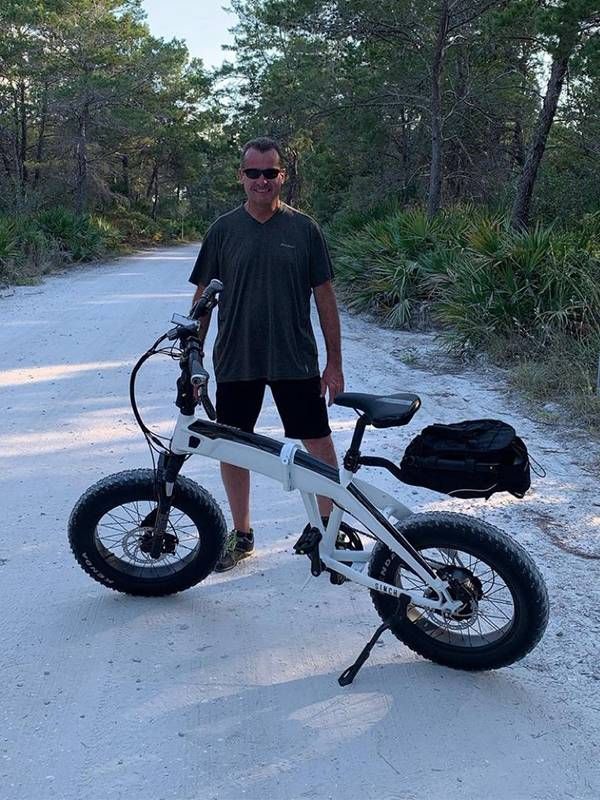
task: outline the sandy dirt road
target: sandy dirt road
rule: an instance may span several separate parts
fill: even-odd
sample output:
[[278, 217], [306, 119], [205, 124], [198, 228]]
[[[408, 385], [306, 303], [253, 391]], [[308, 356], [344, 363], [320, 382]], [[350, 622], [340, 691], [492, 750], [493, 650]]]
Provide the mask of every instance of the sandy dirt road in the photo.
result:
[[[336, 682], [379, 622], [366, 591], [357, 586], [332, 587], [325, 577], [306, 583], [308, 561], [289, 552], [305, 522], [300, 496], [285, 494], [265, 478], [253, 481], [253, 504], [258, 553], [233, 572], [214, 577], [178, 596], [150, 601], [114, 594], [81, 572], [69, 551], [65, 530], [71, 508], [87, 486], [106, 474], [150, 464], [146, 445], [134, 423], [128, 404], [128, 376], [132, 363], [167, 326], [172, 312], [188, 310], [191, 289], [187, 281], [197, 246], [143, 252], [120, 260], [64, 273], [0, 299], [0, 605], [2, 617], [0, 739], [0, 799], [5, 800], [263, 800], [420, 800], [427, 797], [547, 800], [600, 797], [600, 727], [599, 612], [600, 498], [597, 449], [578, 436], [568, 446], [552, 425], [533, 422], [503, 390], [501, 372], [447, 369], [431, 336], [393, 333], [362, 319], [343, 315], [345, 369], [348, 390], [417, 391], [424, 407], [409, 429], [368, 433], [364, 450], [398, 459], [409, 438], [428, 422], [494, 416], [513, 422], [549, 475], [524, 501], [496, 498], [486, 504], [453, 500], [395, 484], [389, 476], [372, 471], [371, 477], [415, 507], [470, 511], [508, 531], [532, 553], [546, 577], [552, 596], [551, 620], [545, 639], [524, 662], [497, 672], [473, 675], [444, 669], [420, 659], [387, 634], [351, 687], [343, 689]], [[141, 405], [152, 424], [167, 433], [174, 417], [174, 366], [165, 360], [140, 382]], [[184, 471], [225, 502], [215, 463], [191, 459]], [[348, 444], [354, 421], [352, 411], [334, 408], [332, 427], [339, 452]], [[259, 422], [259, 432], [281, 435], [270, 395]]]

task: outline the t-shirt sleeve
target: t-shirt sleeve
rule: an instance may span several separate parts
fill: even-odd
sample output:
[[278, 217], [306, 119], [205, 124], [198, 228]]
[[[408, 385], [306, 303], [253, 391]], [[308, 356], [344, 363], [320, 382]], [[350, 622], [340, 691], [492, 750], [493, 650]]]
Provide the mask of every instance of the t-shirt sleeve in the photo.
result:
[[311, 223], [311, 230], [310, 255], [310, 278], [311, 288], [318, 286], [332, 279], [334, 274], [332, 262], [325, 239], [321, 230], [316, 223]]
[[191, 274], [189, 280], [192, 284], [206, 286], [214, 278], [219, 278], [219, 239], [218, 230], [215, 223], [209, 229], [203, 241]]

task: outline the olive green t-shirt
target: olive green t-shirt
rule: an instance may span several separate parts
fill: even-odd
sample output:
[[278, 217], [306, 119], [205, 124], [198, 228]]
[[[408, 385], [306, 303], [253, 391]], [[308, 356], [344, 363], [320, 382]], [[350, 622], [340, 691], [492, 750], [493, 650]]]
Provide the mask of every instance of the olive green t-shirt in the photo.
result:
[[213, 277], [222, 281], [224, 288], [219, 297], [218, 314], [218, 331], [213, 357], [217, 381], [224, 382], [258, 379], [275, 380], [310, 378], [319, 375], [316, 344], [310, 318], [310, 298], [312, 289], [332, 278], [331, 260], [320, 228], [312, 218], [282, 203], [277, 212], [265, 223], [258, 222], [242, 206], [218, 218], [206, 234], [190, 278], [191, 283], [207, 285]]

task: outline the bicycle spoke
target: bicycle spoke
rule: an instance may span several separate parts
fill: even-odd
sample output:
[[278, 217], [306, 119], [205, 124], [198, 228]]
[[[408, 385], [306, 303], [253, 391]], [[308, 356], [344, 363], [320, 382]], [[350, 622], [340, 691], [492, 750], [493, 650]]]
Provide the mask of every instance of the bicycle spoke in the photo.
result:
[[141, 548], [143, 531], [139, 525], [156, 507], [156, 503], [149, 500], [135, 500], [112, 509], [105, 514], [96, 527], [96, 535], [99, 541], [117, 562], [112, 564], [118, 569], [120, 564], [123, 571], [135, 570], [135, 574], [141, 577], [174, 575], [184, 566], [201, 544], [197, 528], [184, 511], [175, 507], [171, 512], [167, 528], [168, 536], [175, 537], [174, 552], [163, 552], [157, 560]]
[[[113, 513], [109, 512], [105, 515], [112, 520], [112, 524], [123, 529], [127, 529], [131, 527], [132, 521], [128, 519], [123, 519], [116, 517]], [[135, 528], [137, 523], [133, 522]], [[107, 522], [102, 524], [108, 524]]]
[[[480, 558], [469, 552], [450, 547], [424, 549], [420, 553], [426, 561], [435, 564], [464, 569], [471, 573], [479, 587], [482, 595], [479, 601], [475, 599], [471, 617], [453, 618], [431, 609], [421, 609], [413, 603], [409, 607], [407, 615], [411, 623], [422, 628], [425, 633], [432, 638], [460, 648], [473, 649], [494, 644], [500, 634], [512, 624], [514, 616], [514, 604], [510, 590], [496, 570]], [[399, 567], [394, 583], [408, 591], [423, 591], [427, 584], [407, 569]]]

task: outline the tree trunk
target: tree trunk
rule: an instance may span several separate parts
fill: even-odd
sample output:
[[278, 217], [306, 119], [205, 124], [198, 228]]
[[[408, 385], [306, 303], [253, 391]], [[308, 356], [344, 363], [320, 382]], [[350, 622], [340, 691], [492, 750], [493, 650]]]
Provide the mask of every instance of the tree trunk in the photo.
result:
[[511, 226], [516, 229], [526, 229], [529, 222], [530, 209], [532, 196], [540, 164], [544, 154], [549, 133], [554, 119], [570, 58], [576, 42], [576, 36], [574, 31], [570, 31], [568, 37], [561, 37], [558, 50], [553, 60], [545, 98], [537, 120], [519, 181], [511, 215]]
[[75, 150], [76, 170], [75, 203], [76, 213], [80, 215], [85, 212], [87, 205], [88, 180], [87, 161], [87, 125], [89, 112], [87, 103], [85, 103], [80, 116]]
[[155, 175], [154, 182], [154, 187], [153, 202], [151, 218], [156, 221], [159, 199], [159, 178], [158, 167], [156, 164], [154, 175]]
[[16, 88], [13, 88], [12, 93], [13, 106], [12, 110], [14, 131], [12, 139], [14, 154], [14, 159], [16, 170], [16, 175], [21, 186], [23, 182], [22, 169], [22, 164], [20, 156], [20, 128], [19, 111], [18, 92]]
[[122, 171], [123, 193], [130, 200], [130, 186], [129, 169], [129, 165], [128, 156], [124, 153], [121, 158]]
[[[514, 162], [510, 168], [518, 167], [520, 173], [523, 169], [526, 158], [526, 148], [524, 136], [524, 125], [525, 109], [522, 101], [519, 101], [515, 110], [514, 126], [513, 130], [511, 154]], [[520, 88], [521, 97], [524, 98], [527, 93], [527, 84], [529, 69], [529, 65], [528, 60], [524, 52], [520, 52], [515, 64], [516, 69], [522, 77], [522, 82]]]
[[409, 166], [410, 161], [409, 154], [408, 121], [405, 107], [401, 107], [400, 114], [400, 141], [399, 145], [402, 169], [402, 200], [404, 204], [408, 203], [410, 199], [410, 194], [409, 179], [410, 181]]
[[465, 130], [463, 105], [468, 92], [467, 79], [467, 55], [464, 47], [456, 47], [455, 52], [455, 65], [456, 69], [455, 86], [455, 102], [458, 109], [459, 121], [455, 124], [454, 135], [450, 143], [447, 161], [450, 166], [451, 174], [448, 178], [449, 194], [454, 201], [460, 201], [466, 193], [466, 176], [468, 167], [467, 158], [463, 144], [463, 135]]
[[44, 90], [42, 98], [42, 106], [40, 116], [40, 124], [36, 152], [36, 164], [33, 184], [35, 188], [37, 188], [40, 176], [40, 166], [43, 156], [43, 149], [45, 133], [45, 129], [48, 106], [48, 84], [46, 83], [44, 87]]
[[295, 150], [288, 150], [288, 155], [286, 171], [287, 175], [285, 202], [289, 205], [295, 206], [299, 198], [300, 186], [300, 178], [298, 172], [298, 152]]
[[22, 183], [24, 186], [28, 181], [27, 154], [27, 125], [25, 81], [21, 80], [19, 87], [19, 105], [20, 109], [19, 113], [20, 121], [20, 146], [19, 151], [20, 171]]
[[522, 170], [525, 163], [525, 147], [523, 135], [523, 129], [521, 119], [519, 117], [515, 118], [513, 134], [513, 146], [512, 150], [513, 158], [518, 167]]
[[155, 185], [158, 168], [157, 164], [155, 162], [153, 169], [150, 180], [147, 187], [146, 194], [146, 199], [150, 199]]
[[442, 134], [441, 77], [442, 73], [444, 49], [446, 41], [449, 20], [448, 9], [448, 0], [442, 0], [440, 11], [440, 15], [431, 71], [431, 101], [430, 105], [431, 125], [431, 162], [429, 188], [427, 206], [427, 216], [432, 219], [438, 212], [440, 207], [443, 175], [442, 168]]

